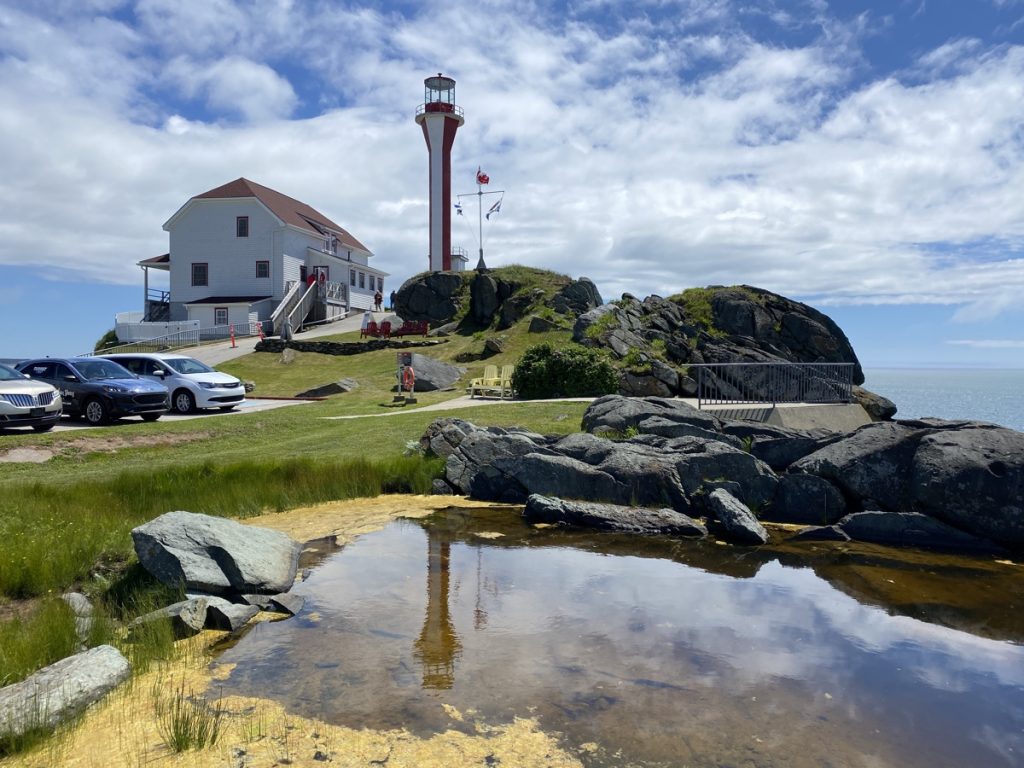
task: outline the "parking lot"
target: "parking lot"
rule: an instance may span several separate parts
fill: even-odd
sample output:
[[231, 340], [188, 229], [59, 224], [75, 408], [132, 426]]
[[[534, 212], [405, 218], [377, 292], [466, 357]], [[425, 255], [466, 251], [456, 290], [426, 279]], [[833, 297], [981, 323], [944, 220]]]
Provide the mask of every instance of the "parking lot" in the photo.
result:
[[[212, 410], [203, 410], [183, 415], [170, 412], [161, 416], [158, 423], [211, 418], [264, 411], [311, 402], [307, 400], [300, 400], [247, 398], [230, 411]], [[81, 420], [73, 420], [64, 415], [51, 432], [109, 428], [109, 426], [139, 424], [143, 423], [141, 417], [128, 417], [114, 421], [106, 427], [94, 427]], [[17, 432], [30, 433], [28, 429], [11, 429], [5, 434], [13, 434]]]

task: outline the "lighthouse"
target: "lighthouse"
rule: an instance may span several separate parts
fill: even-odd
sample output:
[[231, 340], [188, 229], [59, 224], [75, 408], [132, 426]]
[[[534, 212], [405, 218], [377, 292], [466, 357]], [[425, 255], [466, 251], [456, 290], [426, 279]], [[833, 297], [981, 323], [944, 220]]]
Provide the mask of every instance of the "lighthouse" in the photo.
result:
[[430, 228], [429, 251], [429, 270], [452, 270], [451, 219], [451, 151], [457, 130], [464, 122], [463, 110], [454, 103], [455, 80], [439, 73], [424, 80], [425, 93], [424, 102], [417, 109], [415, 120], [421, 126], [428, 150], [429, 162], [429, 214]]

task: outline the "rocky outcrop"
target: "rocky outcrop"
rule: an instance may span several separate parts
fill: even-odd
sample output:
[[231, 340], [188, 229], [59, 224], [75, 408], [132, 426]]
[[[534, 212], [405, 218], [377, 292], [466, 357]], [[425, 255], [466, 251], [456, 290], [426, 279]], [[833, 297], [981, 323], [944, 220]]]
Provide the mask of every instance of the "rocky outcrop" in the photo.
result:
[[873, 510], [853, 513], [844, 517], [831, 526], [809, 528], [799, 534], [799, 538], [819, 540], [850, 540], [882, 544], [890, 546], [901, 546], [975, 553], [999, 553], [1003, 551], [991, 542], [971, 535], [924, 514], [913, 512], [893, 512]]
[[333, 395], [347, 393], [359, 387], [358, 381], [350, 378], [344, 378], [337, 381], [297, 393], [296, 397], [303, 398], [321, 398]]
[[117, 649], [108, 645], [103, 645], [61, 660], [38, 671], [23, 681], [0, 689], [0, 739], [19, 735], [38, 728], [52, 728], [100, 699], [130, 675], [129, 663]]
[[452, 320], [459, 312], [465, 300], [463, 288], [464, 273], [450, 272], [427, 272], [413, 277], [406, 281], [397, 292], [392, 310], [405, 321], [427, 321], [432, 325], [442, 325]]
[[[692, 289], [667, 299], [653, 295], [641, 301], [627, 294], [615, 303], [599, 306], [579, 316], [572, 334], [577, 343], [607, 348], [616, 358], [629, 358], [630, 365], [621, 381], [621, 394], [631, 395], [691, 396], [696, 386], [686, 366], [703, 363], [776, 362], [852, 363], [854, 384], [863, 383], [861, 366], [846, 336], [831, 319], [811, 307], [764, 290], [747, 286]], [[824, 378], [811, 383], [819, 388], [823, 397], [831, 392], [833, 385]], [[872, 406], [881, 418], [887, 411], [882, 397]], [[728, 382], [718, 382], [722, 395], [728, 395]]]
[[[571, 280], [563, 276], [536, 270], [538, 279], [550, 286], [547, 290], [529, 287], [529, 281], [524, 282], [520, 273], [498, 269], [484, 273], [433, 272], [420, 274], [406, 281], [397, 292], [394, 311], [405, 320], [425, 320], [434, 326], [445, 325], [464, 315], [460, 325], [471, 328], [484, 328], [495, 326], [500, 330], [507, 328], [524, 317], [533, 308], [545, 304], [557, 313], [573, 318], [600, 305], [603, 301], [594, 283], [587, 278]], [[557, 287], [552, 297], [551, 288]]]
[[250, 593], [277, 593], [287, 591], [294, 582], [301, 545], [280, 532], [246, 525], [227, 519], [181, 511], [167, 513], [131, 531], [139, 561], [148, 572], [163, 583], [176, 587], [183, 586], [186, 590], [226, 596]]
[[686, 515], [667, 508], [654, 509], [587, 502], [573, 502], [532, 493], [527, 500], [523, 515], [528, 522], [642, 534], [658, 534], [691, 537], [699, 537], [708, 534], [703, 524]]
[[[849, 434], [809, 432], [717, 418], [676, 401], [659, 398], [630, 398], [614, 395], [596, 399], [583, 415], [584, 433], [548, 438], [530, 432], [477, 427], [459, 419], [440, 419], [429, 427], [420, 444], [446, 459], [445, 488], [485, 500], [524, 503], [531, 494], [634, 508], [668, 508], [690, 516], [705, 514], [718, 519], [727, 505], [721, 490], [763, 520], [819, 526], [806, 537], [867, 540], [867, 521], [888, 543], [975, 549], [978, 538], [1012, 549], [1024, 549], [1024, 433], [984, 423], [925, 420], [870, 423]], [[864, 512], [927, 516], [928, 524], [915, 517], [855, 517]]]

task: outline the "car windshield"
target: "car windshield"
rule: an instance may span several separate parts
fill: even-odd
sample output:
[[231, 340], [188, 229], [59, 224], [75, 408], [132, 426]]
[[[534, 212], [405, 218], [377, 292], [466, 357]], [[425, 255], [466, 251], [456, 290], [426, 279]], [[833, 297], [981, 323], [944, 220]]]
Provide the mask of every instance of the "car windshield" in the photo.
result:
[[0, 364], [0, 380], [4, 381], [24, 379], [24, 375], [6, 365]]
[[109, 360], [97, 359], [76, 361], [74, 365], [83, 378], [90, 380], [117, 379], [133, 379], [137, 377], [120, 365]]
[[193, 374], [213, 372], [213, 369], [201, 362], [191, 358], [172, 358], [161, 361], [180, 374]]

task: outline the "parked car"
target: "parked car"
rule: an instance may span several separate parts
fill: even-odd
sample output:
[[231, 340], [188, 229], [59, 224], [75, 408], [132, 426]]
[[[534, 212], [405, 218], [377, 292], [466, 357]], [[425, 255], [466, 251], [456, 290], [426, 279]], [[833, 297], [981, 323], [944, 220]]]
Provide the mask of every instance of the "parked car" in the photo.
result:
[[51, 358], [23, 361], [16, 366], [18, 371], [29, 374], [32, 378], [50, 384], [60, 392], [65, 412], [72, 416], [84, 418], [89, 424], [98, 425], [107, 423], [112, 419], [139, 414], [144, 421], [154, 421], [169, 410], [170, 404], [168, 391], [165, 386], [139, 377], [113, 361], [100, 358], [82, 358]]
[[26, 426], [37, 432], [48, 432], [59, 419], [62, 413], [62, 400], [59, 393], [53, 386], [41, 381], [33, 381], [26, 375], [6, 365], [0, 364], [0, 429], [11, 427]]
[[101, 356], [118, 363], [139, 376], [164, 383], [171, 394], [171, 408], [178, 413], [189, 413], [199, 409], [218, 408], [222, 410], [230, 410], [245, 399], [244, 385], [236, 377], [220, 372], [193, 358], [176, 354], [138, 353], [116, 353]]

